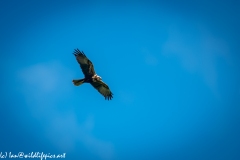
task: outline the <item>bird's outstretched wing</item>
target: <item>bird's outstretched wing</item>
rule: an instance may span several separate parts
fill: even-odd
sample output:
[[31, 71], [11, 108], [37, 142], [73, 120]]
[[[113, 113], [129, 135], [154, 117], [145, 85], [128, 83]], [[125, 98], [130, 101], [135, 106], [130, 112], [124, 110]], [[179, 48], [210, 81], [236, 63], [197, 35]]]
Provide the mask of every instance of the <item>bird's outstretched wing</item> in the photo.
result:
[[110, 100], [113, 98], [113, 94], [110, 90], [107, 84], [106, 85], [103, 81], [99, 80], [95, 80], [97, 81], [91, 82], [91, 84], [94, 88], [98, 90], [98, 92], [102, 94], [105, 98], [105, 99]]
[[76, 59], [80, 65], [81, 68], [83, 73], [85, 76], [86, 77], [93, 77], [91, 76], [95, 75], [94, 67], [92, 63], [85, 55], [83, 51], [82, 52], [78, 49], [75, 49], [73, 54], [75, 55]]

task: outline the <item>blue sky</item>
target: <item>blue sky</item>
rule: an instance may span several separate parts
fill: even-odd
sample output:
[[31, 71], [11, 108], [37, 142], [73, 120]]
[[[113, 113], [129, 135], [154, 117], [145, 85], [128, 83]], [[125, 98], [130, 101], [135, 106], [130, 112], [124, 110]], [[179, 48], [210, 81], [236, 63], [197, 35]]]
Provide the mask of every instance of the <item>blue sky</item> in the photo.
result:
[[[0, 47], [1, 85], [0, 118], [1, 122], [0, 143], [0, 152], [42, 152], [55, 154], [66, 153], [68, 159], [97, 159], [104, 160], [143, 159], [182, 160], [222, 159], [235, 160], [240, 159], [240, 131], [239, 127], [240, 121], [240, 65], [239, 61], [240, 21], [239, 1], [193, 1], [187, 0], [179, 1], [173, 0], [167, 1], [101, 1], [18, 1], [0, 1]], [[82, 50], [93, 63], [96, 71], [109, 86], [114, 94], [113, 101], [107, 101], [88, 83], [78, 87], [73, 86], [72, 79], [82, 78], [83, 75], [72, 53], [75, 48]]]

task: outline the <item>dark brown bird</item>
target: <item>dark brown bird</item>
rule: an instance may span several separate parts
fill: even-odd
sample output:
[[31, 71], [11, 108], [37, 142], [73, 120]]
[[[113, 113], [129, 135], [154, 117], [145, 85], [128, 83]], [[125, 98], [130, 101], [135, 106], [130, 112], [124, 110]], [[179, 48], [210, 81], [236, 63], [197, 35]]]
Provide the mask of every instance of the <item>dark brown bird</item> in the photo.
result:
[[78, 86], [84, 83], [90, 83], [94, 88], [98, 90], [98, 92], [102, 94], [105, 98], [105, 99], [110, 100], [113, 98], [113, 94], [110, 90], [107, 84], [105, 84], [102, 80], [102, 78], [95, 73], [94, 67], [92, 63], [86, 56], [82, 50], [82, 53], [79, 49], [75, 49], [73, 54], [74, 54], [78, 63], [79, 63], [83, 73], [85, 77], [85, 78], [77, 80], [74, 80], [72, 81], [75, 86]]

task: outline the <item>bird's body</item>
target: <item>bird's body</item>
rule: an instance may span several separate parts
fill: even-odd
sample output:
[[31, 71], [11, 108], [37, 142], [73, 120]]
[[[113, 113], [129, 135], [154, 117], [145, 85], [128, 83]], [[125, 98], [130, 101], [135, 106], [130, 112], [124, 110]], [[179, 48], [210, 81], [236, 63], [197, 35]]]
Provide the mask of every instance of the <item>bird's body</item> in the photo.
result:
[[110, 90], [108, 86], [102, 80], [102, 78], [95, 73], [93, 64], [92, 63], [85, 55], [84, 53], [77, 49], [76, 48], [73, 54], [74, 54], [78, 62], [79, 63], [83, 73], [85, 76], [85, 78], [76, 80], [73, 80], [73, 84], [76, 86], [78, 86], [84, 83], [89, 83], [96, 89], [105, 97], [105, 99], [111, 100], [113, 98], [113, 94]]
[[73, 79], [73, 83], [77, 86], [80, 86], [75, 84], [77, 83], [82, 83], [80, 84], [85, 83], [92, 83], [98, 81], [102, 80], [101, 79], [101, 77], [96, 74], [94, 75], [91, 77], [91, 76], [83, 78], [84, 79], [74, 80]]

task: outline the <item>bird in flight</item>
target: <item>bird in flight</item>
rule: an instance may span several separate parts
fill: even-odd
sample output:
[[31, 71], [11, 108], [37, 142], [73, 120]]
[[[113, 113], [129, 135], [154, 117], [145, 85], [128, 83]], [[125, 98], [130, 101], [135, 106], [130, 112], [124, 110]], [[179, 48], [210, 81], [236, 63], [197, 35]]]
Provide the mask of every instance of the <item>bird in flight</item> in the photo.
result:
[[102, 94], [105, 98], [106, 100], [110, 100], [113, 98], [113, 94], [109, 88], [108, 85], [103, 82], [101, 77], [97, 75], [94, 69], [94, 67], [92, 63], [86, 56], [82, 50], [82, 52], [78, 49], [74, 49], [73, 55], [74, 54], [78, 63], [79, 63], [83, 73], [85, 77], [86, 78], [76, 80], [72, 80], [73, 84], [76, 86], [78, 86], [84, 83], [90, 83], [94, 88], [98, 90], [98, 92]]

